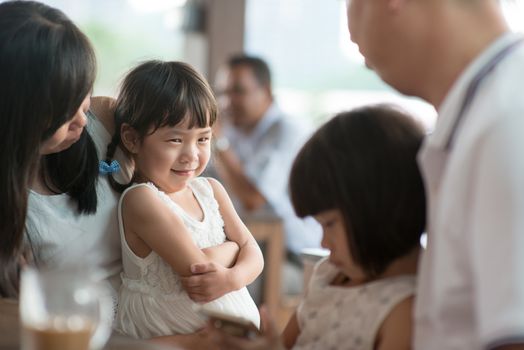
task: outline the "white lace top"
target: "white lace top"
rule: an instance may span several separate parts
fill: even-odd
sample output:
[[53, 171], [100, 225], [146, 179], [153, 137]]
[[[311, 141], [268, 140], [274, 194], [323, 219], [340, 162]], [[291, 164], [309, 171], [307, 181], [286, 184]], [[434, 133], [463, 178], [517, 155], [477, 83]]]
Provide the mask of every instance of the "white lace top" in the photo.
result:
[[307, 294], [297, 310], [297, 316], [300, 332], [293, 350], [312, 349], [333, 350], [337, 349], [368, 350], [373, 350], [378, 330], [386, 317], [398, 303], [413, 295], [415, 290], [415, 276], [407, 275], [378, 280], [359, 286], [353, 287], [335, 286], [329, 285], [340, 271], [325, 258], [317, 263], [312, 276]]
[[[196, 178], [188, 184], [204, 213], [204, 219], [200, 222], [189, 215], [169, 197], [163, 192], [159, 190], [151, 183], [133, 185], [122, 194], [119, 205], [118, 214], [122, 247], [122, 254], [124, 271], [122, 275], [122, 286], [120, 290], [119, 304], [115, 328], [121, 332], [136, 338], [147, 338], [165, 335], [193, 333], [203, 327], [205, 322], [204, 318], [194, 311], [194, 302], [190, 300], [187, 294], [182, 288], [178, 275], [171, 268], [160, 256], [153, 251], [146, 258], [140, 258], [133, 253], [127, 244], [125, 237], [121, 211], [123, 199], [128, 192], [139, 186], [146, 186], [157, 194], [161, 199], [176, 215], [180, 216], [197, 246], [203, 248], [219, 245], [225, 241], [226, 237], [223, 228], [224, 224], [210, 184], [205, 178]], [[257, 308], [245, 287], [241, 289], [227, 294], [209, 303], [212, 308], [251, 320], [255, 325], [259, 326], [259, 316]]]

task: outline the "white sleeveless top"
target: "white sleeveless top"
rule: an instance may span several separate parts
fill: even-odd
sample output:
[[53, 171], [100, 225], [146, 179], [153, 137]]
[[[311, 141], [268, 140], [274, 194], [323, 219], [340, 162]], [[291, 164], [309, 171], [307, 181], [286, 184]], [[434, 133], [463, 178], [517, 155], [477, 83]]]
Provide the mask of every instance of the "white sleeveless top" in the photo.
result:
[[[43, 195], [31, 190], [29, 191], [27, 216], [26, 221], [26, 239], [31, 245], [37, 263], [51, 268], [69, 266], [80, 266], [87, 269], [94, 269], [100, 279], [109, 281], [115, 290], [115, 296], [120, 286], [120, 274], [122, 270], [120, 241], [118, 231], [116, 210], [118, 201], [118, 194], [112, 190], [106, 177], [99, 176], [97, 186], [97, 197], [98, 201], [96, 213], [90, 215], [78, 213], [76, 204], [67, 194]], [[111, 136], [101, 123], [93, 114], [89, 111], [87, 129], [95, 144], [99, 159], [104, 159], [107, 146], [110, 141]], [[117, 157], [122, 165], [122, 159]]]
[[[155, 192], [162, 201], [177, 215], [182, 219], [195, 244], [201, 249], [222, 244], [226, 238], [223, 228], [224, 224], [210, 184], [205, 178], [195, 178], [188, 184], [204, 213], [204, 219], [200, 222], [189, 215], [169, 197], [150, 183], [136, 184], [127, 189], [122, 195], [119, 203], [118, 214], [124, 271], [122, 275], [122, 286], [120, 290], [118, 311], [116, 321], [116, 330], [136, 338], [146, 338], [167, 335], [192, 333], [205, 326], [205, 319], [194, 310], [195, 304], [183, 289], [179, 277], [165, 261], [154, 251], [144, 258], [137, 257], [129, 247], [125, 239], [122, 217], [122, 203], [126, 193], [139, 186], [145, 186]], [[258, 326], [260, 322], [257, 308], [245, 287], [239, 290], [231, 292], [209, 303], [213, 309], [248, 319]]]
[[328, 349], [373, 350], [377, 333], [385, 318], [398, 303], [414, 295], [416, 280], [414, 275], [406, 275], [378, 280], [359, 286], [351, 287], [335, 286], [329, 285], [340, 271], [325, 258], [318, 262], [312, 275], [307, 295], [298, 308], [297, 315], [300, 333], [293, 349]]

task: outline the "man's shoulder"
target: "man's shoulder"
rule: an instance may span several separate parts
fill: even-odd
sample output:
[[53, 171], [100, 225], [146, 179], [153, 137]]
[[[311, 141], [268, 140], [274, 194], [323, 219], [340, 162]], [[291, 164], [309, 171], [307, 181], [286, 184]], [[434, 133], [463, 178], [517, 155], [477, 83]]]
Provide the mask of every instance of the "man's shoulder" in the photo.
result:
[[291, 133], [298, 136], [310, 134], [313, 128], [310, 120], [306, 117], [299, 117], [293, 114], [290, 114], [285, 112], [281, 112], [280, 118], [276, 119], [273, 124], [272, 128], [280, 130], [285, 134]]

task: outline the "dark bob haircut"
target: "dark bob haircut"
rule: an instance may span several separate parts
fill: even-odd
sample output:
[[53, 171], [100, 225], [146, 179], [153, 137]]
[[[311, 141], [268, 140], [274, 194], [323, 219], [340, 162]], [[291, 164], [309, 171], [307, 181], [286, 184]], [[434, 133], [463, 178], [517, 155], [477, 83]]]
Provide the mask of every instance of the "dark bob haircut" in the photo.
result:
[[396, 259], [408, 253], [418, 246], [425, 227], [425, 196], [423, 183], [416, 161], [416, 156], [424, 136], [423, 130], [414, 120], [399, 109], [384, 105], [377, 105], [340, 113], [320, 128], [304, 146], [299, 153], [292, 168], [290, 179], [291, 198], [298, 217], [314, 215], [326, 210], [339, 209], [343, 215], [350, 251], [355, 261], [371, 278], [379, 275]]

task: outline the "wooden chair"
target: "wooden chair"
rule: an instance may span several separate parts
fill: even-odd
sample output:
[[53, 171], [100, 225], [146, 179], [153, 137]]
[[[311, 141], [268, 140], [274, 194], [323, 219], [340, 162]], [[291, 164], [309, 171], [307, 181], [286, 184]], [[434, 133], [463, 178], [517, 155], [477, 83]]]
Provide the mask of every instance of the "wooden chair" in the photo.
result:
[[259, 215], [243, 216], [244, 222], [253, 235], [257, 242], [262, 243], [265, 247], [264, 252], [264, 257], [265, 263], [263, 272], [264, 276], [262, 290], [262, 296], [263, 302], [268, 308], [271, 313], [276, 314], [279, 309], [281, 302], [281, 279], [285, 248], [284, 241], [284, 236], [282, 223], [280, 219], [274, 216], [267, 215], [263, 216]]

